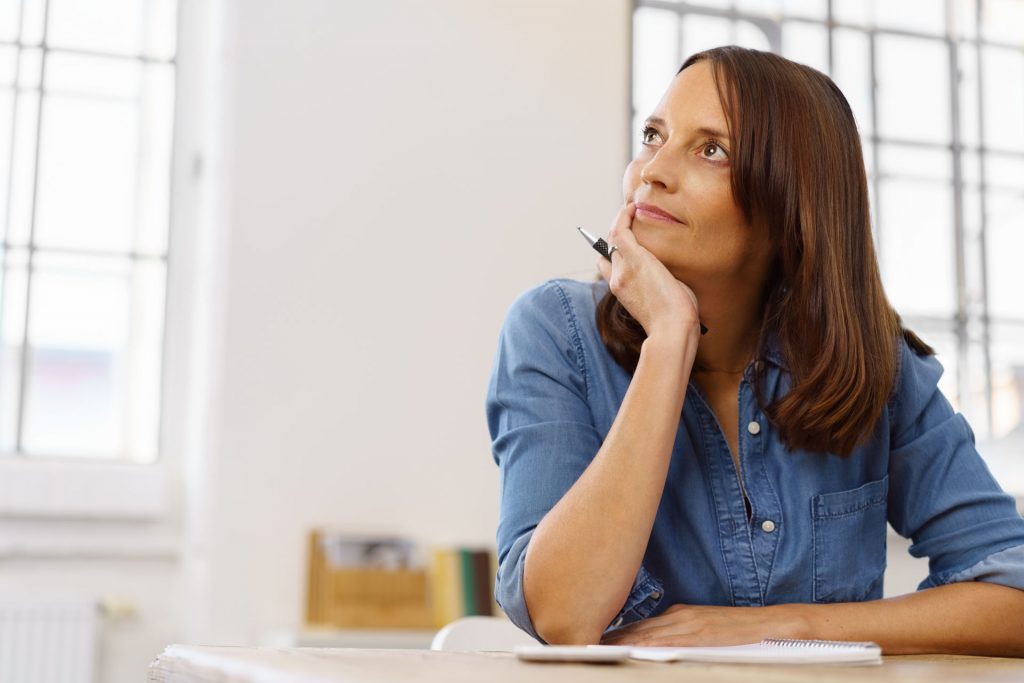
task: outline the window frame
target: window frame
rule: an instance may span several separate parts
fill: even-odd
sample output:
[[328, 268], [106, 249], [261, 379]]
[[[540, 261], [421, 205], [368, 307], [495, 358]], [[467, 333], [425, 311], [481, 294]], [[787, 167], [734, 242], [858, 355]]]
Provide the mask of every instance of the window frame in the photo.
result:
[[[834, 19], [832, 0], [824, 0], [826, 13], [823, 19], [772, 12], [771, 16], [751, 13], [733, 8], [719, 8], [669, 0], [634, 0], [631, 17], [642, 7], [676, 12], [679, 21], [678, 64], [690, 53], [682, 39], [682, 19], [688, 15], [701, 15], [751, 23], [762, 29], [774, 53], [782, 55], [782, 27], [785, 22], [803, 23], [826, 28], [828, 55], [828, 74], [835, 73], [835, 33], [836, 29], [856, 31], [867, 35], [869, 49], [870, 105], [871, 131], [861, 135], [862, 143], [869, 148], [873, 167], [869, 169], [868, 180], [872, 193], [871, 211], [876, 253], [881, 264], [885, 229], [879, 209], [880, 187], [885, 178], [919, 178], [879, 171], [880, 152], [883, 145], [901, 145], [950, 151], [952, 160], [951, 195], [953, 199], [954, 315], [950, 317], [909, 313], [902, 316], [906, 325], [924, 335], [951, 335], [956, 341], [956, 388], [952, 400], [971, 422], [980, 426], [979, 437], [988, 438], [994, 433], [992, 339], [992, 327], [1015, 327], [1024, 331], [1024, 318], [991, 316], [989, 307], [988, 220], [988, 193], [994, 187], [986, 177], [986, 156], [991, 153], [1024, 159], [1024, 152], [988, 145], [985, 134], [984, 47], [1008, 48], [1024, 55], [1024, 47], [985, 39], [982, 35], [982, 0], [975, 0], [973, 7], [976, 37], [966, 38], [948, 30], [942, 34], [842, 22]], [[948, 144], [936, 144], [890, 137], [879, 133], [877, 37], [890, 35], [941, 42], [949, 55], [948, 73], [951, 132]], [[977, 88], [978, 142], [976, 146], [963, 144], [961, 126], [960, 54], [962, 50], [974, 50]], [[975, 269], [979, 271], [977, 282], [969, 282], [968, 254], [971, 250], [965, 230], [964, 194], [968, 191], [977, 191], [980, 203]], [[633, 158], [636, 134], [632, 126], [637, 116], [632, 76], [635, 53], [632, 47], [635, 32], [630, 28], [630, 94], [627, 163]], [[979, 166], [978, 183], [964, 183], [963, 154], [977, 154]], [[978, 374], [983, 382], [983, 398], [979, 403], [968, 388]], [[970, 357], [972, 350], [981, 348], [981, 367]], [[954, 16], [952, 4], [947, 0], [944, 6], [947, 21]], [[969, 289], [976, 288], [979, 296], [972, 302]], [[734, 22], [730, 29], [735, 38]]]
[[[160, 426], [156, 460], [148, 464], [109, 460], [22, 456], [0, 458], [0, 520], [27, 525], [31, 520], [109, 522], [160, 522], [159, 531], [187, 526], [204, 503], [205, 484], [213, 480], [214, 450], [218, 442], [218, 420], [227, 280], [229, 203], [223, 198], [230, 183], [230, 163], [232, 102], [224, 95], [233, 91], [235, 45], [230, 4], [222, 0], [178, 0], [177, 39], [169, 205], [170, 209], [160, 401]], [[110, 545], [113, 554], [135, 555], [135, 526], [129, 526], [111, 543], [102, 535], [86, 538], [85, 545], [100, 549]], [[66, 543], [56, 525], [51, 536], [41, 539], [42, 554], [63, 552]], [[166, 533], [151, 551], [161, 557], [177, 554], [178, 542]]]
[[[9, 170], [13, 179], [15, 169], [13, 163], [18, 146], [18, 98], [26, 93], [38, 98], [34, 113], [35, 121], [31, 160], [31, 202], [24, 244], [10, 242], [6, 234], [0, 248], [5, 256], [8, 252], [25, 256], [24, 310], [22, 315], [19, 365], [12, 450], [0, 453], [0, 462], [11, 474], [37, 471], [27, 464], [32, 461], [45, 462], [38, 472], [46, 471], [50, 462], [107, 463], [118, 465], [134, 462], [124, 452], [100, 456], [59, 455], [42, 451], [28, 451], [25, 447], [26, 414], [32, 347], [30, 340], [33, 293], [40, 275], [36, 260], [52, 257], [80, 257], [99, 265], [124, 264], [130, 271], [144, 262], [162, 263], [164, 282], [164, 313], [160, 332], [157, 405], [154, 463], [161, 459], [161, 437], [163, 430], [163, 389], [166, 367], [167, 320], [166, 311], [170, 272], [170, 243], [163, 253], [138, 251], [134, 245], [128, 250], [113, 250], [83, 246], [51, 246], [38, 244], [38, 207], [44, 110], [54, 102], [54, 97], [66, 98], [80, 96], [91, 97], [86, 93], [73, 94], [48, 90], [46, 82], [48, 55], [107, 59], [119, 63], [140, 63], [143, 68], [150, 65], [165, 65], [171, 69], [172, 106], [177, 108], [177, 55], [161, 58], [139, 53], [131, 54], [52, 45], [49, 40], [51, 0], [38, 0], [32, 9], [27, 9], [25, 1], [18, 3], [17, 17], [20, 25], [13, 43], [0, 43], [16, 48], [12, 90], [13, 94]], [[20, 65], [24, 51], [38, 54], [38, 84], [25, 86], [20, 83]], [[171, 166], [174, 165], [174, 116], [172, 111]], [[173, 212], [173, 198], [169, 197], [168, 209]], [[8, 270], [4, 268], [0, 276], [6, 280]], [[8, 195], [13, 185], [13, 180], [8, 180]], [[27, 42], [23, 32], [30, 26]], [[8, 219], [12, 196], [8, 196]], [[136, 160], [145, 153], [140, 148]], [[39, 33], [33, 37], [34, 30], [40, 26]], [[172, 228], [168, 219], [168, 234]], [[173, 184], [169, 173], [167, 180]]]

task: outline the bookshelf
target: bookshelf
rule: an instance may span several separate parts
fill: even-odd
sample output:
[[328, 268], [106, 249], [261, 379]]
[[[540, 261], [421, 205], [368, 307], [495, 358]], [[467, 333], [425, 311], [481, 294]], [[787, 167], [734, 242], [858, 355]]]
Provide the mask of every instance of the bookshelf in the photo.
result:
[[502, 614], [493, 597], [497, 560], [494, 548], [420, 546], [407, 539], [360, 536], [320, 529], [310, 532], [308, 547], [308, 569], [304, 626], [296, 632], [294, 639], [306, 641], [355, 642], [367, 638], [377, 642], [422, 642], [424, 636], [463, 616]]

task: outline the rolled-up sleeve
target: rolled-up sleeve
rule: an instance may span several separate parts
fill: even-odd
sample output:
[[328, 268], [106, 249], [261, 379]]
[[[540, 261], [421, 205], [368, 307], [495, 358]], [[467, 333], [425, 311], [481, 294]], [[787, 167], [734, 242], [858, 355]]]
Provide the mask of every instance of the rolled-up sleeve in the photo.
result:
[[964, 417], [955, 411], [937, 386], [944, 369], [934, 356], [919, 356], [908, 346], [904, 344], [896, 393], [892, 400], [889, 520], [895, 530], [913, 541], [909, 551], [914, 557], [929, 557], [929, 574], [917, 589], [964, 581], [984, 581], [1024, 589], [1024, 522], [1017, 510], [1014, 498], [1004, 492], [995, 480], [975, 447], [974, 433]]
[[[494, 596], [511, 621], [540, 641], [526, 605], [523, 586], [525, 560], [532, 534], [547, 512], [554, 507], [589, 465], [601, 446], [601, 437], [594, 426], [588, 403], [587, 368], [571, 302], [563, 289], [553, 280], [523, 293], [510, 307], [499, 338], [486, 398], [486, 416], [492, 443], [492, 455], [500, 471], [501, 503], [497, 539], [499, 565]], [[619, 623], [628, 606], [642, 603], [653, 589], [661, 588], [642, 568], [634, 589], [617, 619]]]

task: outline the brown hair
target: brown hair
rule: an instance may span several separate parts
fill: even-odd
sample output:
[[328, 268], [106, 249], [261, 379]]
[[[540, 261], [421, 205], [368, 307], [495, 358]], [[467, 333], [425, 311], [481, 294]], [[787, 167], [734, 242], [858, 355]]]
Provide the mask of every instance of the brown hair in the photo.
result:
[[[792, 389], [767, 407], [760, 393], [765, 363], [754, 363], [754, 386], [759, 404], [777, 429], [786, 448], [848, 455], [873, 430], [894, 388], [903, 337], [918, 354], [934, 355], [934, 350], [904, 326], [884, 293], [872, 241], [866, 173], [857, 128], [850, 106], [838, 87], [822, 72], [770, 53], [730, 45], [696, 53], [686, 60], [679, 72], [699, 61], [709, 61], [730, 130], [732, 194], [748, 223], [764, 222], [777, 254], [766, 283], [757, 358], [764, 358], [768, 336], [774, 334], [792, 378]], [[610, 355], [631, 374], [636, 368], [645, 332], [609, 291], [597, 305], [597, 326]]]

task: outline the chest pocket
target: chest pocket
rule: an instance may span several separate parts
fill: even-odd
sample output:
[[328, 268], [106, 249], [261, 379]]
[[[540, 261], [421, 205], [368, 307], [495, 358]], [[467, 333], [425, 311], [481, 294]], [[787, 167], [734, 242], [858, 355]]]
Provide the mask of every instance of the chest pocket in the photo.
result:
[[849, 602], [880, 598], [886, 561], [888, 475], [880, 480], [868, 483], [856, 489], [816, 495], [812, 499], [813, 533], [813, 601], [818, 602]]

